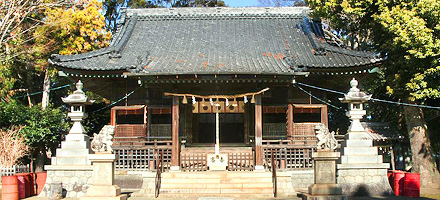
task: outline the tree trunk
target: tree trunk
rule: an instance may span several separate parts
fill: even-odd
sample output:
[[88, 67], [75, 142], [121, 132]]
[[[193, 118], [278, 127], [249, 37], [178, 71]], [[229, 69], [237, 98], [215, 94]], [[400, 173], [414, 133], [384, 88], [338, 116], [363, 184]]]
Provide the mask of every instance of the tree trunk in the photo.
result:
[[49, 99], [50, 85], [50, 80], [49, 71], [47, 68], [45, 71], [45, 75], [43, 85], [42, 101], [41, 105], [43, 110], [45, 110], [47, 106], [48, 108], [49, 103]]
[[46, 162], [47, 157], [45, 151], [43, 150], [37, 150], [36, 153], [35, 159], [36, 157], [35, 164], [35, 172], [43, 172], [44, 170], [44, 166]]
[[411, 147], [413, 164], [412, 172], [420, 173], [421, 184], [421, 188], [431, 188], [440, 186], [440, 177], [439, 173], [434, 164], [431, 152], [431, 147], [429, 139], [426, 121], [424, 119], [423, 112], [420, 108], [405, 106], [404, 109], [405, 118]]

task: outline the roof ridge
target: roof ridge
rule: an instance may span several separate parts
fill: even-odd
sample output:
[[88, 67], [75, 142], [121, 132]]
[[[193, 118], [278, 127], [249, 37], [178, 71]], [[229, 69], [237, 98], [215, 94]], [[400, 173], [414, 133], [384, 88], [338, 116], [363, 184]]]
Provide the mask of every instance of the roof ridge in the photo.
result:
[[241, 8], [235, 7], [183, 7], [179, 8], [154, 8], [132, 9], [126, 9], [127, 16], [130, 16], [136, 13], [140, 16], [161, 16], [172, 15], [179, 16], [192, 15], [196, 16], [201, 15], [210, 15], [217, 16], [235, 14], [241, 14], [245, 15], [249, 14], [258, 15], [270, 14], [281, 15], [287, 15], [291, 14], [302, 15], [306, 15], [309, 11], [309, 7], [239, 7]]

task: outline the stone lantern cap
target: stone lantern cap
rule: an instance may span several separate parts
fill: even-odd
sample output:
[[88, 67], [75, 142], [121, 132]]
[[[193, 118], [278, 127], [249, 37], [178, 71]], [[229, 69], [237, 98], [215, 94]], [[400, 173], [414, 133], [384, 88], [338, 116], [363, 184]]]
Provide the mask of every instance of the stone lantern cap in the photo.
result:
[[348, 93], [344, 95], [344, 98], [339, 98], [340, 101], [344, 103], [355, 102], [365, 102], [370, 100], [372, 96], [373, 95], [369, 95], [359, 90], [361, 89], [357, 88], [358, 84], [358, 81], [354, 78], [350, 81], [350, 85], [351, 87]]
[[79, 104], [88, 105], [93, 103], [94, 101], [95, 100], [91, 100], [87, 97], [82, 89], [83, 89], [83, 83], [79, 80], [76, 84], [76, 88], [77, 90], [72, 93], [74, 94], [70, 94], [68, 97], [62, 98], [62, 101], [67, 104]]

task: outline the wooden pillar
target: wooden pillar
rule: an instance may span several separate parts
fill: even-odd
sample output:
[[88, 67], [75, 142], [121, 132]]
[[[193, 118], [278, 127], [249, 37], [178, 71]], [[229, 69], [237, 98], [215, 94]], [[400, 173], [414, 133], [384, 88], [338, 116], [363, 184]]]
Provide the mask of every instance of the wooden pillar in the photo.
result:
[[256, 170], [263, 170], [263, 158], [262, 139], [262, 108], [261, 95], [255, 95], [255, 145], [256, 165]]
[[114, 126], [116, 125], [116, 109], [111, 109], [111, 125]]
[[293, 111], [294, 109], [292, 104], [290, 103], [288, 104], [287, 113], [287, 121], [286, 125], [287, 129], [287, 139], [291, 140], [293, 135]]
[[172, 100], [172, 147], [171, 170], [175, 171], [180, 169], [179, 156], [180, 152], [179, 151], [180, 144], [179, 139], [179, 98], [175, 96], [174, 96]]
[[321, 109], [321, 123], [323, 123], [327, 128], [328, 126], [328, 112], [327, 105], [324, 105]]

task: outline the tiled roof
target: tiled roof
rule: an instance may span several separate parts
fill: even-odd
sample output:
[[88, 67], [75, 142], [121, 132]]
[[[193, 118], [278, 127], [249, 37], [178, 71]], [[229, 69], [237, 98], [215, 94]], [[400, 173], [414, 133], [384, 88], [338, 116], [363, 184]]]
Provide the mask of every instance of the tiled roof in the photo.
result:
[[118, 30], [110, 46], [106, 48], [88, 53], [68, 56], [54, 55], [49, 60], [57, 66], [63, 68], [82, 70], [107, 71], [124, 70], [135, 73], [154, 75], [189, 74], [292, 74], [299, 71], [315, 71], [333, 69], [355, 70], [359, 67], [370, 66], [383, 60], [371, 52], [354, 51], [333, 46], [325, 41], [319, 25], [310, 21], [307, 17], [308, 8], [302, 7], [291, 7], [289, 8], [187, 8], [165, 9], [128, 9], [120, 22]]

